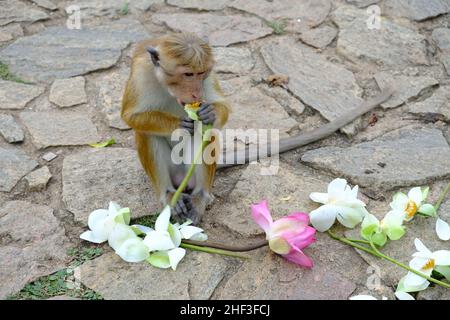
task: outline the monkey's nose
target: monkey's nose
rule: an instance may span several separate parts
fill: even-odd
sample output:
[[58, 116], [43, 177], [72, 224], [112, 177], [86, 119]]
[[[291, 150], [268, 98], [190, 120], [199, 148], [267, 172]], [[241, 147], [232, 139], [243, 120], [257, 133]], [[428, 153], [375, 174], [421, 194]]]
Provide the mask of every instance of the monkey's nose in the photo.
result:
[[192, 94], [192, 97], [194, 100], [196, 102], [200, 100], [201, 96], [200, 94]]

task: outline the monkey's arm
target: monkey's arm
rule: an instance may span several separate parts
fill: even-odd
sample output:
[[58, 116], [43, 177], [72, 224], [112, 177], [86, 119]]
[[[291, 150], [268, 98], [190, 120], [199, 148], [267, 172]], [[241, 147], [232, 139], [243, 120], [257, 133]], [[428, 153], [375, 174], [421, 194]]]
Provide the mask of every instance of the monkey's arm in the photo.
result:
[[181, 120], [177, 117], [165, 112], [157, 111], [148, 111], [140, 113], [122, 112], [122, 118], [129, 126], [135, 130], [143, 132], [147, 132], [156, 135], [162, 136], [166, 136], [171, 135], [173, 131], [179, 128]]
[[[394, 93], [394, 89], [391, 87], [383, 89], [381, 93], [367, 101], [363, 102], [359, 107], [347, 112], [336, 119], [316, 129], [295, 136], [279, 140], [279, 146], [278, 153], [283, 153], [296, 148], [312, 143], [327, 137], [351, 122], [385, 101]], [[249, 163], [259, 159], [258, 154], [250, 153], [251, 149], [247, 148], [237, 152], [237, 161], [230, 164], [219, 164], [218, 168], [228, 167], [244, 163]], [[270, 145], [267, 146], [268, 153], [265, 157], [271, 156], [274, 152], [271, 150]], [[225, 153], [222, 159], [227, 159]]]

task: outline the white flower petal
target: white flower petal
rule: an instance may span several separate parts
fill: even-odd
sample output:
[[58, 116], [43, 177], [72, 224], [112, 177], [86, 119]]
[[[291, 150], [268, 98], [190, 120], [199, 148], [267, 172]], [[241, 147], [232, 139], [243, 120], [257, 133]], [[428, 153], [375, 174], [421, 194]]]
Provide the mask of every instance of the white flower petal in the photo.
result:
[[329, 194], [325, 193], [312, 192], [309, 197], [312, 201], [320, 203], [325, 204], [328, 202], [328, 195]]
[[420, 187], [413, 187], [408, 193], [408, 198], [416, 203], [417, 207], [421, 207], [420, 206], [423, 200], [423, 196], [422, 191]]
[[425, 290], [430, 285], [430, 281], [426, 281], [419, 286], [406, 286], [405, 284], [405, 280], [407, 276], [404, 276], [399, 282], [397, 287], [397, 291], [408, 292], [415, 292]]
[[89, 215], [88, 222], [88, 226], [91, 230], [95, 229], [98, 224], [103, 222], [103, 220], [107, 219], [109, 215], [109, 211], [104, 209], [99, 209], [94, 211]]
[[439, 238], [440, 239], [446, 241], [450, 240], [450, 227], [448, 223], [443, 220], [439, 218], [438, 218], [436, 222], [436, 232]]
[[183, 239], [190, 239], [195, 235], [202, 233], [204, 230], [198, 227], [192, 226], [185, 226], [180, 228], [180, 231]]
[[185, 256], [186, 250], [182, 248], [176, 248], [169, 251], [168, 252], [168, 253], [170, 264], [173, 270], [176, 270], [178, 264], [183, 258]]
[[414, 241], [415, 246], [417, 251], [425, 254], [431, 256], [432, 254], [432, 252], [424, 245], [420, 239], [416, 238]]
[[102, 243], [106, 241], [108, 239], [106, 238], [100, 238], [96, 237], [96, 236], [91, 230], [85, 232], [80, 235], [80, 238], [87, 241], [95, 243]]
[[116, 252], [122, 259], [128, 262], [140, 262], [146, 260], [149, 256], [149, 251], [141, 239], [136, 237], [125, 241]]
[[108, 238], [108, 244], [116, 251], [121, 247], [123, 243], [129, 239], [132, 239], [137, 237], [133, 230], [129, 226], [122, 224], [116, 224], [114, 228]]
[[168, 229], [169, 234], [173, 243], [175, 247], [179, 247], [181, 243], [182, 237], [182, 235], [179, 229], [171, 224], [169, 224]]
[[207, 234], [203, 233], [199, 233], [194, 235], [190, 238], [190, 240], [199, 241], [204, 241], [208, 240], [208, 238]]
[[395, 292], [395, 296], [396, 296], [398, 300], [415, 300], [414, 297], [409, 294], [405, 292], [400, 291], [396, 291], [398, 292]]
[[349, 300], [378, 300], [378, 299], [370, 295], [359, 295], [351, 297], [350, 296]]
[[390, 204], [390, 205], [393, 210], [404, 211], [408, 202], [408, 196], [401, 192], [397, 192], [393, 197], [393, 201]]
[[446, 250], [439, 250], [434, 252], [433, 253], [433, 257], [435, 261], [435, 265], [446, 266], [450, 266], [450, 251]]
[[447, 280], [448, 281], [450, 281], [450, 266], [437, 266], [436, 265], [435, 270], [443, 275]]
[[154, 266], [159, 268], [166, 269], [171, 267], [169, 257], [167, 251], [160, 251], [153, 253], [145, 260], [149, 263]]
[[171, 210], [170, 206], [167, 205], [162, 211], [159, 215], [155, 223], [155, 230], [158, 231], [166, 231], [168, 230], [169, 222], [170, 222]]
[[144, 240], [144, 244], [148, 247], [149, 251], [156, 251], [173, 249], [175, 246], [168, 232], [152, 231], [145, 236]]
[[[410, 272], [409, 271], [405, 278], [404, 283], [405, 286], [408, 287], [419, 287], [423, 285], [424, 283], [428, 282], [428, 280], [414, 273]], [[424, 273], [428, 276], [430, 276], [432, 271], [430, 268], [429, 272]]]
[[135, 224], [137, 225], [132, 225], [132, 227], [134, 227], [141, 231], [142, 233], [146, 234], [152, 231], [155, 231], [151, 228], [143, 225], [139, 225]]
[[337, 207], [330, 205], [323, 205], [317, 209], [310, 212], [310, 222], [318, 232], [323, 232], [329, 229], [334, 223], [336, 218], [337, 212]]
[[363, 207], [358, 208], [340, 207], [338, 210], [337, 216], [336, 216], [339, 222], [343, 225], [348, 228], [353, 228], [362, 221], [365, 216], [366, 211], [365, 211]]
[[339, 197], [343, 194], [344, 194], [347, 184], [347, 182], [345, 179], [337, 178], [330, 182], [330, 183], [328, 186], [328, 197], [331, 198]]
[[111, 201], [109, 204], [108, 210], [110, 214], [110, 215], [114, 216], [118, 214], [119, 210], [121, 209], [120, 205], [115, 202]]

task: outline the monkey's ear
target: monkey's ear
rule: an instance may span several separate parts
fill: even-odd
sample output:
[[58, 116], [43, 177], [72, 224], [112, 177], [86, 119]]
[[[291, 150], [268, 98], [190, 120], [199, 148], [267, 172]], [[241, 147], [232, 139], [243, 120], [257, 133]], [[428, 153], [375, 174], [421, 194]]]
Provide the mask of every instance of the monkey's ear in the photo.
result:
[[146, 48], [150, 55], [152, 61], [155, 66], [159, 66], [160, 63], [159, 62], [160, 60], [159, 53], [156, 48], [152, 47], [147, 47], [149, 48]]

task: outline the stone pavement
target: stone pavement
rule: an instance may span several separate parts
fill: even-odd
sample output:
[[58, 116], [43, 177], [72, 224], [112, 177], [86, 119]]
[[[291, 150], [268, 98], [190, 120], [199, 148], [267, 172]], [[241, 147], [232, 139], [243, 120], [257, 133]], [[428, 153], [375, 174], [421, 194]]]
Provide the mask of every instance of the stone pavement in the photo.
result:
[[[278, 175], [260, 177], [258, 164], [219, 170], [214, 189], [215, 199], [202, 223], [210, 238], [234, 243], [251, 242], [262, 232], [251, 220], [249, 205], [264, 198], [268, 200], [274, 216], [279, 217], [294, 211], [309, 211], [318, 207], [307, 198], [310, 192], [324, 190], [333, 177], [344, 177], [361, 187], [361, 193], [371, 212], [380, 216], [387, 211], [390, 198], [395, 192], [419, 185], [431, 185], [430, 203], [436, 201], [440, 190], [450, 178], [450, 2], [446, 0], [284, 0], [262, 1], [232, 0], [132, 0], [127, 7], [124, 0], [63, 1], [49, 0], [3, 0], [0, 9], [0, 69], [8, 66], [11, 74], [0, 81], [0, 299], [16, 293], [28, 283], [69, 266], [68, 248], [88, 246], [77, 238], [86, 226], [89, 213], [113, 200], [132, 209], [133, 217], [148, 216], [160, 209], [136, 156], [132, 131], [121, 121], [119, 113], [122, 93], [128, 75], [134, 42], [174, 31], [187, 30], [208, 36], [217, 60], [216, 72], [233, 109], [228, 128], [278, 128], [281, 136], [289, 136], [322, 125], [357, 106], [362, 100], [374, 95], [387, 83], [395, 83], [398, 92], [379, 108], [324, 140], [282, 155]], [[313, 270], [301, 269], [262, 249], [250, 253], [248, 262], [190, 251], [177, 271], [159, 270], [144, 264], [126, 264], [105, 245], [103, 255], [84, 263], [77, 269], [82, 283], [106, 299], [346, 299], [351, 295], [365, 293], [392, 298], [397, 281], [405, 272], [319, 234], [318, 241], [305, 251], [316, 261]], [[413, 239], [418, 236], [433, 250], [449, 248], [449, 243], [438, 240], [434, 232], [434, 220], [415, 219], [403, 240], [389, 244], [385, 252], [406, 263], [413, 252]], [[68, 30], [66, 8], [75, 4], [81, 11], [82, 30]], [[448, 291], [432, 288], [416, 296], [421, 299], [450, 299]], [[265, 80], [272, 73], [289, 76], [289, 82], [281, 87], [270, 87]], [[376, 3], [381, 10], [380, 28], [370, 28], [373, 19], [365, 8]], [[374, 268], [380, 268], [380, 286], [374, 291], [366, 287], [367, 280]], [[94, 149], [87, 144], [113, 138], [118, 142], [113, 147]], [[450, 221], [450, 199], [441, 208], [442, 216]], [[166, 290], [153, 290], [162, 283]]]

